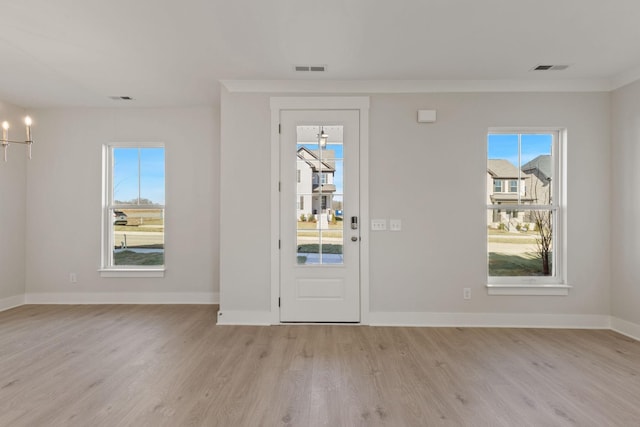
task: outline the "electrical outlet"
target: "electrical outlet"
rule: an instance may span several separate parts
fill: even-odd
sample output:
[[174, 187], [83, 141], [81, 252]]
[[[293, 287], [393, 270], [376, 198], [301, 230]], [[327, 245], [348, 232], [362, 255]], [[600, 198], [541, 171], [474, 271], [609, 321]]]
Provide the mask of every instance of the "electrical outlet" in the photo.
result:
[[389, 225], [390, 227], [390, 231], [401, 231], [402, 227], [402, 221], [399, 219], [390, 219]]
[[471, 298], [471, 289], [469, 288], [463, 288], [463, 298], [466, 300], [470, 300]]
[[73, 272], [69, 274], [69, 282], [72, 283], [77, 283], [77, 274]]
[[374, 219], [372, 220], [371, 221], [371, 230], [374, 231], [385, 231], [387, 228], [386, 219]]

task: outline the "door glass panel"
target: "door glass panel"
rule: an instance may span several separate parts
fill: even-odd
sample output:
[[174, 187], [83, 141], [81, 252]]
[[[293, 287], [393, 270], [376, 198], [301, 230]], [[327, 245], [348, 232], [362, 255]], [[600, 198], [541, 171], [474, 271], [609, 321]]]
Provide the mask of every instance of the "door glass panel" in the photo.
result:
[[344, 188], [343, 183], [344, 170], [343, 151], [343, 126], [339, 125], [320, 126], [316, 125], [297, 126], [297, 150], [295, 178], [296, 182], [297, 264], [311, 265], [332, 264], [342, 264], [342, 250], [344, 238], [342, 204]]

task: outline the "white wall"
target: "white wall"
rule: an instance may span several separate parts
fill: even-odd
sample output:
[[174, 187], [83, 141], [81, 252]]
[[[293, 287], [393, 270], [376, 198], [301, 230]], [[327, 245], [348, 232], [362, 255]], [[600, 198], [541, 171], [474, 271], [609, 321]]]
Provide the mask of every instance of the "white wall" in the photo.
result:
[[637, 325], [637, 333], [640, 334], [640, 164], [640, 81], [616, 90], [612, 94], [612, 176], [611, 187], [612, 201], [611, 226], [612, 302], [611, 307], [612, 315], [625, 321]]
[[264, 311], [270, 309], [270, 214], [270, 116], [269, 95], [231, 95], [222, 87], [221, 106], [221, 140], [220, 215], [221, 220], [220, 235], [220, 287], [220, 305], [227, 311]]
[[[396, 94], [371, 96], [370, 123], [370, 218], [401, 218], [404, 231], [371, 233], [370, 251], [371, 311], [381, 313], [534, 313], [605, 316], [609, 314], [609, 202], [610, 156], [609, 93], [477, 94]], [[488, 128], [501, 126], [555, 126], [568, 128], [568, 279], [573, 288], [567, 297], [542, 297], [488, 296], [486, 292], [486, 199], [486, 135]], [[223, 89], [221, 108], [221, 222], [221, 311], [264, 312], [269, 310], [270, 247], [269, 190], [270, 111], [268, 94], [230, 93]], [[438, 121], [433, 124], [417, 124], [415, 111], [425, 108], [438, 110]], [[462, 287], [472, 287], [472, 300], [462, 300]]]
[[[8, 162], [4, 162], [0, 145], [0, 310], [22, 303], [25, 286], [25, 258], [26, 194], [27, 190], [26, 181], [27, 162], [26, 157], [26, 146], [14, 144], [8, 147]], [[0, 123], [6, 120], [12, 125], [9, 131], [9, 139], [22, 140], [26, 137], [23, 122], [24, 110], [9, 104], [0, 102]]]
[[[26, 273], [27, 302], [212, 302], [218, 298], [219, 258], [218, 232], [219, 162], [219, 114], [215, 109], [202, 107], [171, 109], [43, 109], [34, 112], [38, 135], [28, 173]], [[101, 154], [102, 145], [114, 141], [164, 142], [166, 151], [166, 218], [165, 251], [166, 273], [164, 278], [101, 278], [99, 274], [102, 189]], [[77, 284], [69, 283], [69, 272], [77, 273]]]

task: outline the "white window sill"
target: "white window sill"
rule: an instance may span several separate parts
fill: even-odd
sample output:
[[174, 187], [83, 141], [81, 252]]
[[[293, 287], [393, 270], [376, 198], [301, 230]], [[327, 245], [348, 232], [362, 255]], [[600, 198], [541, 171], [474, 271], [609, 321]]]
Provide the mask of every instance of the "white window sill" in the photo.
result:
[[102, 269], [98, 270], [101, 277], [110, 278], [163, 278], [165, 273], [165, 269], [151, 269], [137, 268], [135, 269]]
[[569, 294], [570, 285], [562, 284], [539, 284], [535, 285], [529, 284], [486, 284], [488, 295], [519, 295], [542, 296], [565, 296]]

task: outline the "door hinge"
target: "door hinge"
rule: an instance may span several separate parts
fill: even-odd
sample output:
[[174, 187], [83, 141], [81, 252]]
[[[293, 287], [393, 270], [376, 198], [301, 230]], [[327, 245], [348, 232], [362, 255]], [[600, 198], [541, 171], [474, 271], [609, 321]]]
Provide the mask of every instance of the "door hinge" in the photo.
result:
[[279, 296], [278, 301], [278, 307], [281, 307], [281, 299]]
[[281, 182], [279, 182], [278, 185], [278, 191], [281, 192]]
[[281, 241], [279, 238], [278, 245], [278, 249], [281, 249]]
[[281, 124], [279, 124], [278, 127], [278, 133], [281, 134]]

